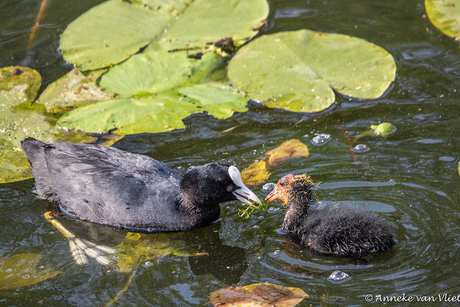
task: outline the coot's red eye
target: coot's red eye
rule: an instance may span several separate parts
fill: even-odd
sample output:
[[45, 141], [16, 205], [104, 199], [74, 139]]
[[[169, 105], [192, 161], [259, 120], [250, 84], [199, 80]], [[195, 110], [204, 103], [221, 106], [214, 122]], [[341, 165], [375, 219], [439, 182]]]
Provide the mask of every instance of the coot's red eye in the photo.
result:
[[228, 182], [225, 180], [221, 180], [219, 181], [223, 184], [226, 184]]

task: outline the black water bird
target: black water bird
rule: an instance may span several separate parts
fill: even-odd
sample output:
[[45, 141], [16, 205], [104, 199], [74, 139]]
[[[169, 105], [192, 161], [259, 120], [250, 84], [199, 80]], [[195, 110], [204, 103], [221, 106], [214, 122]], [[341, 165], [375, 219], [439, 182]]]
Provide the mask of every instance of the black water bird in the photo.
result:
[[35, 179], [37, 197], [58, 203], [61, 211], [67, 215], [92, 222], [140, 232], [186, 231], [206, 226], [218, 219], [220, 212], [219, 203], [236, 200], [249, 204], [261, 201], [243, 183], [240, 173], [236, 167], [220, 163], [212, 163], [192, 168], [185, 173], [182, 178], [161, 162], [146, 156], [130, 153], [114, 148], [89, 144], [72, 144], [60, 142], [47, 144], [32, 138], [26, 138], [21, 142], [21, 146], [32, 168]]
[[269, 202], [279, 199], [288, 207], [283, 223], [282, 228], [290, 238], [313, 251], [318, 253], [335, 255], [358, 259], [362, 256], [370, 253], [379, 252], [387, 250], [395, 244], [394, 236], [389, 225], [372, 213], [350, 208], [323, 209], [309, 210], [310, 203], [315, 199], [313, 189], [314, 185], [309, 176], [290, 174], [281, 178], [275, 187], [265, 199]]

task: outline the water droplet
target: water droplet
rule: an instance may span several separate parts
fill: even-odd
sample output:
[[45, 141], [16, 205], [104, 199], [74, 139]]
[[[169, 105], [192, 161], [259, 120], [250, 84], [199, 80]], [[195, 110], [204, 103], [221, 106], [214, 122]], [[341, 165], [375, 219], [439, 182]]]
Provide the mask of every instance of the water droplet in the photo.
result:
[[352, 151], [358, 153], [362, 153], [366, 152], [370, 150], [370, 148], [363, 144], [360, 144], [356, 145], [353, 149], [352, 147]]
[[13, 270], [14, 269], [9, 268], [5, 271], [8, 272], [12, 272]]
[[332, 272], [328, 278], [329, 281], [332, 282], [341, 282], [348, 278], [350, 276], [346, 273], [341, 271], [335, 270], [337, 271]]
[[276, 184], [274, 183], [267, 183], [263, 185], [262, 190], [264, 192], [269, 192], [275, 188], [276, 186]]
[[44, 265], [41, 265], [37, 268], [41, 270], [45, 269], [45, 266]]
[[111, 258], [115, 260], [121, 259], [120, 258], [120, 256], [119, 255], [115, 255]]
[[26, 279], [30, 278], [30, 275], [28, 274], [26, 274], [21, 277], [24, 279]]
[[331, 136], [328, 134], [317, 134], [311, 141], [312, 144], [316, 146], [322, 146], [324, 145], [331, 140]]
[[150, 261], [145, 261], [143, 264], [144, 267], [149, 267], [153, 265], [154, 263]]
[[280, 252], [280, 250], [275, 250], [273, 253], [274, 255], [278, 255]]
[[259, 229], [261, 227], [258, 225], [253, 225], [252, 227], [255, 229]]
[[270, 213], [275, 213], [279, 211], [280, 211], [281, 208], [279, 207], [275, 207], [273, 206], [269, 208], [268, 211]]

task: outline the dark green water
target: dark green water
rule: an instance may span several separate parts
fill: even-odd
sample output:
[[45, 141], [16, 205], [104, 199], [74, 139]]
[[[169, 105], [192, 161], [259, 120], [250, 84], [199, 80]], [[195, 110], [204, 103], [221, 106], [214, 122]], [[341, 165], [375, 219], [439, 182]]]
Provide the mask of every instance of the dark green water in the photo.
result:
[[[438, 301], [419, 305], [452, 305], [438, 300], [440, 295], [457, 296], [460, 292], [459, 190], [460, 178], [457, 169], [460, 152], [460, 45], [434, 28], [425, 16], [424, 1], [354, 1], [333, 0], [329, 1], [271, 1], [267, 33], [305, 28], [319, 31], [343, 33], [366, 39], [385, 48], [393, 55], [397, 64], [397, 79], [384, 96], [378, 99], [361, 101], [338, 96], [336, 106], [322, 113], [313, 115], [297, 114], [251, 105], [249, 112], [221, 121], [205, 115], [195, 115], [185, 120], [187, 128], [177, 132], [128, 136], [113, 146], [121, 149], [150, 156], [162, 161], [181, 174], [190, 166], [216, 161], [234, 164], [243, 169], [286, 140], [299, 139], [309, 147], [310, 155], [307, 159], [293, 159], [273, 169], [269, 182], [276, 182], [280, 176], [293, 172], [307, 172], [319, 184], [317, 194], [323, 205], [353, 206], [374, 212], [391, 223], [399, 243], [390, 252], [368, 257], [368, 265], [353, 265], [346, 259], [313, 255], [288, 241], [279, 231], [285, 213], [279, 204], [271, 204], [269, 211], [257, 211], [247, 220], [237, 217], [237, 203], [224, 204], [220, 222], [200, 230], [166, 236], [175, 247], [185, 247], [188, 253], [207, 252], [207, 256], [189, 257], [169, 255], [151, 263], [141, 263], [131, 283], [115, 304], [121, 306], [201, 306], [209, 301], [209, 293], [223, 287], [265, 282], [301, 288], [311, 296], [299, 305], [367, 305], [366, 296], [371, 294], [374, 302], [381, 296], [432, 296]], [[67, 240], [44, 219], [43, 213], [54, 206], [34, 200], [34, 180], [27, 181], [0, 185], [0, 256], [5, 258], [17, 253], [35, 253], [44, 255], [43, 265], [64, 271], [61, 275], [32, 286], [0, 291], [0, 306], [103, 306], [115, 297], [128, 282], [130, 274], [110, 270], [93, 261], [82, 267], [75, 264], [70, 253]], [[45, 86], [70, 70], [57, 51], [59, 36], [70, 21], [100, 0], [51, 1], [34, 47], [33, 61], [28, 65], [41, 72]], [[28, 37], [40, 5], [37, 1], [6, 0], [0, 4], [0, 63], [2, 67], [21, 63], [25, 58]], [[372, 124], [384, 121], [391, 122], [397, 127], [397, 132], [387, 137], [364, 137], [359, 142], [371, 149], [364, 153], [352, 153], [349, 141]], [[125, 233], [82, 224], [74, 223], [79, 235], [102, 238], [106, 245], [117, 245]], [[323, 147], [310, 144], [316, 133], [330, 133], [332, 140]], [[341, 283], [332, 283], [326, 278], [337, 268], [351, 276]], [[267, 195], [260, 185], [251, 187], [256, 194]]]

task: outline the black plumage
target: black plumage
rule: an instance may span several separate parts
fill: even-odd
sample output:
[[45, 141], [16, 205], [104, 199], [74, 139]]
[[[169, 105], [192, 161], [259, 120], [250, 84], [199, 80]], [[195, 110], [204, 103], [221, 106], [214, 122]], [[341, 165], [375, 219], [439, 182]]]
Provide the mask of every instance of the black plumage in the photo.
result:
[[27, 138], [20, 144], [34, 172], [37, 197], [58, 203], [61, 211], [68, 215], [92, 222], [136, 231], [149, 232], [190, 230], [208, 225], [218, 218], [220, 213], [219, 203], [238, 199], [247, 203], [260, 200], [243, 183], [236, 167], [220, 163], [212, 163], [192, 168], [181, 177], [161, 162], [146, 156], [134, 154], [109, 147], [99, 145], [59, 143], [46, 144], [32, 138]]
[[308, 247], [314, 252], [337, 255], [352, 258], [358, 258], [367, 254], [387, 250], [396, 243], [390, 226], [373, 213], [349, 208], [341, 208], [309, 210], [309, 205], [314, 200], [313, 184], [308, 176], [290, 174], [281, 178], [275, 188], [266, 198], [268, 202], [279, 199], [288, 206], [282, 227], [289, 237], [301, 244]]

